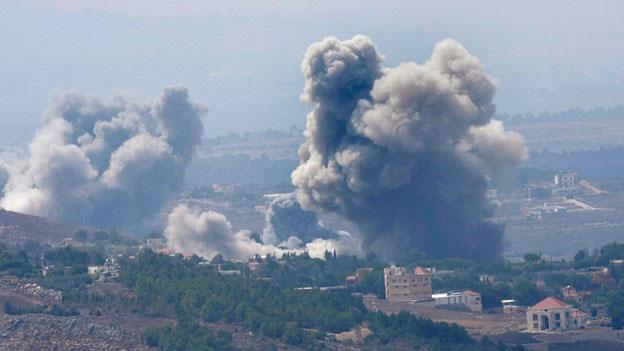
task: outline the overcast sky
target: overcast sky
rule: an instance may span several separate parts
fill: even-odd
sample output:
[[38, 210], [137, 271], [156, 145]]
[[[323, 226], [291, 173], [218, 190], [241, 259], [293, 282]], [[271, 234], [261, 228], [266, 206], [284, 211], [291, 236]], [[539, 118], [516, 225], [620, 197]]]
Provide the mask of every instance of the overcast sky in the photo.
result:
[[451, 36], [463, 43], [500, 82], [496, 100], [499, 112], [515, 113], [553, 111], [576, 107], [612, 106], [624, 103], [624, 1], [518, 1], [516, 6], [502, 1], [384, 1], [364, 6], [364, 1], [265, 1], [222, 1], [106, 0], [88, 1], [0, 0], [0, 137], [3, 145], [12, 138], [27, 141], [41, 121], [41, 114], [54, 92], [74, 89], [100, 95], [122, 92], [153, 98], [165, 85], [180, 83], [188, 86], [193, 97], [206, 103], [211, 111], [205, 121], [207, 134], [274, 128], [287, 129], [291, 124], [303, 125], [307, 108], [298, 101], [303, 82], [299, 63], [307, 46], [329, 35], [344, 39], [360, 33], [370, 36], [386, 56], [386, 65], [392, 66], [402, 61], [425, 61], [437, 41]]

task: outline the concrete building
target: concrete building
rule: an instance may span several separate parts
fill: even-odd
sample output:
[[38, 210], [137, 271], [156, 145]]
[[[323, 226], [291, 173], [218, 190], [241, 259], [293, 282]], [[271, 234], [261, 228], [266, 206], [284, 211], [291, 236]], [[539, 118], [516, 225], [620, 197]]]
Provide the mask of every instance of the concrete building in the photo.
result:
[[580, 329], [585, 327], [587, 320], [587, 314], [556, 298], [552, 297], [548, 297], [527, 310], [527, 330], [533, 332], [560, 332]]
[[561, 172], [555, 175], [553, 185], [554, 185], [553, 192], [555, 195], [572, 196], [576, 194], [577, 190], [577, 184], [576, 180], [577, 172]]
[[554, 185], [556, 189], [565, 190], [570, 190], [574, 191], [576, 188], [576, 180], [577, 172], [560, 172], [554, 176]]
[[151, 238], [146, 240], [146, 245], [149, 250], [156, 252], [166, 247], [166, 245], [163, 239], [161, 238]]
[[517, 305], [515, 300], [511, 299], [504, 299], [506, 300], [501, 300], [502, 309], [503, 313], [507, 314], [526, 313], [526, 307], [520, 306]]
[[482, 311], [482, 307], [481, 296], [479, 293], [469, 290], [458, 292], [450, 292], [434, 294], [433, 293], [432, 297], [435, 302], [435, 307], [464, 306], [474, 312], [478, 312]]
[[592, 294], [591, 291], [576, 290], [573, 286], [568, 285], [561, 288], [561, 292], [564, 300], [573, 301], [580, 304], [587, 302]]
[[362, 267], [364, 268], [359, 268], [356, 270], [355, 275], [346, 276], [345, 281], [348, 286], [356, 285], [360, 283], [368, 273], [372, 272], [373, 268], [367, 267]]
[[107, 258], [104, 265], [98, 266], [88, 266], [88, 274], [97, 279], [102, 280], [113, 280], [119, 278], [119, 266], [116, 261], [112, 258]]
[[432, 296], [431, 279], [432, 275], [431, 271], [421, 267], [417, 267], [412, 270], [409, 270], [403, 267], [398, 267], [394, 266], [384, 269], [384, 279], [386, 298], [387, 301], [403, 302], [432, 301]]

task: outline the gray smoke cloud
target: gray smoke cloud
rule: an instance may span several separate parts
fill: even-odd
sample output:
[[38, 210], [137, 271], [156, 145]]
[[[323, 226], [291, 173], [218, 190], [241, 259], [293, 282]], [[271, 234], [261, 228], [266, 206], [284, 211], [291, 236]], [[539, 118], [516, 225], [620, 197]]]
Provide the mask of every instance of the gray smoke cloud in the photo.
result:
[[503, 228], [489, 221], [492, 212], [485, 197], [488, 177], [521, 161], [527, 154], [521, 135], [504, 131], [502, 123], [490, 119], [495, 110], [493, 102], [496, 86], [495, 79], [486, 74], [478, 60], [456, 41], [448, 39], [437, 44], [429, 60], [423, 64], [408, 62], [393, 68], [382, 67], [383, 57], [369, 38], [359, 35], [343, 42], [331, 36], [309, 47], [301, 64], [306, 83], [301, 98], [314, 107], [307, 117], [305, 134], [306, 140], [299, 150], [300, 164], [292, 175], [299, 203], [306, 210], [335, 212], [356, 223], [363, 237], [364, 249], [373, 251], [387, 258], [394, 258], [413, 250], [420, 250], [432, 257], [460, 257], [483, 259], [499, 257], [501, 251]]
[[9, 168], [9, 177], [0, 205], [7, 209], [46, 217], [62, 221], [109, 228], [140, 225], [159, 211], [180, 188], [188, 165], [201, 141], [203, 130], [201, 116], [207, 111], [203, 105], [190, 101], [186, 87], [174, 86], [164, 89], [156, 101], [150, 104], [121, 97], [104, 100], [77, 93], [66, 93], [55, 98], [45, 113], [43, 126], [37, 132], [29, 147], [29, 156]]
[[[262, 234], [262, 241], [266, 244], [294, 247], [309, 243], [318, 238], [325, 239], [335, 238], [337, 234], [332, 230], [323, 226], [319, 221], [318, 217], [315, 212], [302, 209], [296, 198], [295, 193], [284, 194], [275, 198], [271, 203], [265, 215], [266, 225]], [[297, 246], [297, 239], [299, 242]]]
[[305, 244], [293, 235], [279, 246], [273, 244], [256, 242], [251, 237], [251, 232], [247, 230], [234, 231], [231, 224], [224, 215], [211, 211], [204, 211], [198, 208], [180, 204], [169, 213], [164, 233], [169, 247], [176, 252], [184, 254], [195, 254], [209, 259], [219, 254], [228, 259], [244, 259], [252, 257], [257, 254], [262, 255], [270, 254], [279, 257], [287, 252], [298, 253], [307, 252], [312, 257], [322, 258], [326, 250], [346, 254], [360, 254], [359, 248], [360, 244], [357, 238], [345, 232], [340, 232], [332, 239], [317, 238]]

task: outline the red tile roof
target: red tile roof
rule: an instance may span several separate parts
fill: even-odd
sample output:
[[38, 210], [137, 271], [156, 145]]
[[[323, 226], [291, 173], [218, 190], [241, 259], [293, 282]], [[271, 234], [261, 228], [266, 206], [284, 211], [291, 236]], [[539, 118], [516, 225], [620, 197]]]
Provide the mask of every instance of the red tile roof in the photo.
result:
[[572, 306], [556, 298], [552, 297], [548, 297], [531, 307], [531, 309], [536, 309], [540, 310], [549, 309], [558, 309], [570, 307]]
[[482, 296], [478, 293], [470, 290], [466, 290], [462, 293], [464, 293], [464, 295], [469, 296]]
[[417, 274], [431, 274], [431, 272], [425, 268], [418, 266], [419, 267], [415, 267], [414, 272]]

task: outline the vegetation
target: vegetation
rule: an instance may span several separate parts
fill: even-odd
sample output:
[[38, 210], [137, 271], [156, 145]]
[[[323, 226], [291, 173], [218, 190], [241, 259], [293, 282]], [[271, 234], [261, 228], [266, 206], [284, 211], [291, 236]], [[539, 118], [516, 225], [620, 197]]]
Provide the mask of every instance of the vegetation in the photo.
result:
[[[429, 343], [470, 345], [474, 342], [461, 327], [420, 319], [408, 314], [388, 317], [368, 312], [360, 299], [352, 296], [350, 292], [345, 290], [324, 292], [316, 290], [300, 291], [264, 281], [258, 281], [236, 277], [223, 277], [210, 268], [198, 265], [179, 256], [173, 257], [143, 252], [136, 263], [129, 264], [122, 272], [121, 280], [129, 287], [136, 291], [140, 312], [150, 315], [162, 315], [177, 316], [178, 320], [203, 320], [207, 322], [223, 321], [229, 323], [239, 323], [248, 330], [289, 343], [307, 345], [312, 344], [314, 336], [305, 330], [316, 330], [322, 333], [334, 333], [347, 331], [367, 320], [375, 334], [371, 342], [386, 343], [399, 339], [419, 344]], [[152, 329], [150, 339], [154, 339]], [[406, 331], [399, 334], [395, 330]]]
[[224, 351], [235, 350], [231, 334], [221, 331], [214, 333], [207, 328], [202, 326], [195, 322], [185, 320], [178, 322], [175, 326], [169, 325], [160, 328], [156, 327], [148, 327], [143, 332], [143, 340], [146, 345], [150, 347], [157, 347], [164, 351], [190, 350], [211, 351], [213, 350], [218, 351], [222, 350]]
[[73, 316], [81, 314], [76, 308], [72, 307], [63, 307], [55, 304], [51, 306], [36, 305], [30, 306], [14, 306], [11, 302], [7, 300], [4, 305], [4, 313], [10, 315], [18, 315], [32, 313], [44, 314], [48, 314], [58, 316]]

